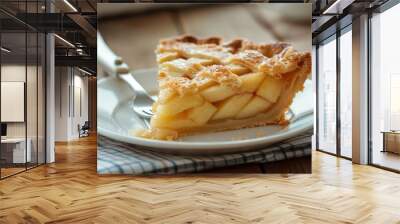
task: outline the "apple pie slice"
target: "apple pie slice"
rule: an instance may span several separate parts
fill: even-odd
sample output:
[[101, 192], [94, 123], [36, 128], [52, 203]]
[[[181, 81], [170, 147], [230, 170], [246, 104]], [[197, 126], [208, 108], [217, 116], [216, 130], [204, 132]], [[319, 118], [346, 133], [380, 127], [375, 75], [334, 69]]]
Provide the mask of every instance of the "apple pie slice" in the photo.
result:
[[238, 129], [273, 124], [285, 125], [289, 122], [285, 118], [285, 114], [291, 104], [295, 94], [303, 89], [303, 85], [311, 70], [311, 58], [310, 53], [302, 53], [295, 50], [288, 44], [284, 43], [268, 44], [258, 44], [245, 40], [239, 39], [226, 43], [222, 43], [220, 38], [213, 37], [202, 40], [192, 36], [182, 36], [176, 38], [161, 40], [156, 51], [159, 68], [158, 76], [159, 84], [159, 96], [153, 107], [154, 115], [151, 120], [151, 129], [140, 133], [141, 137], [172, 140], [180, 136], [196, 133]]

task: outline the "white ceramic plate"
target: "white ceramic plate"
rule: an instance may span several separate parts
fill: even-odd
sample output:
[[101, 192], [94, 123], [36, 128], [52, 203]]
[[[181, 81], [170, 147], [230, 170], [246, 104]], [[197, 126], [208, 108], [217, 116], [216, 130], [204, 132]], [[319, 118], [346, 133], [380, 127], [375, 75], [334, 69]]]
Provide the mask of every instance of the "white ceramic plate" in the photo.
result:
[[[313, 128], [313, 117], [312, 85], [310, 79], [306, 82], [304, 91], [296, 96], [291, 108], [295, 115], [293, 120], [287, 127], [277, 126], [269, 126], [211, 133], [183, 137], [175, 141], [164, 141], [147, 139], [134, 136], [130, 134], [134, 129], [143, 128], [143, 123], [134, 113], [132, 107], [132, 101], [134, 94], [127, 85], [118, 79], [110, 78], [105, 78], [98, 81], [98, 130], [100, 134], [113, 139], [124, 142], [134, 144], [141, 148], [168, 153], [183, 154], [214, 154], [229, 153], [252, 150], [263, 147], [295, 136]], [[156, 70], [142, 70], [132, 73], [136, 78], [150, 94], [155, 95], [157, 94]]]

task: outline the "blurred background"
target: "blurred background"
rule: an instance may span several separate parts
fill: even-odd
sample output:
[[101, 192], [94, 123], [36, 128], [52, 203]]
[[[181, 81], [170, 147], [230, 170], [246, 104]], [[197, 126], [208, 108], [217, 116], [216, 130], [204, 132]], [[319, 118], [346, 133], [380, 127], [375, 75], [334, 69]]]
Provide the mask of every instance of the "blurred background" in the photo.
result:
[[97, 7], [98, 13], [98, 29], [107, 43], [117, 55], [121, 56], [132, 69], [139, 69], [157, 67], [154, 51], [160, 39], [185, 34], [195, 35], [200, 37], [217, 36], [221, 37], [226, 41], [235, 38], [245, 38], [259, 43], [264, 42], [268, 43], [280, 41], [291, 43], [297, 49], [303, 51], [311, 51], [311, 41], [312, 37], [311, 28], [311, 13], [312, 7], [311, 3], [286, 4], [282, 3], [212, 4], [129, 4], [98, 3]]

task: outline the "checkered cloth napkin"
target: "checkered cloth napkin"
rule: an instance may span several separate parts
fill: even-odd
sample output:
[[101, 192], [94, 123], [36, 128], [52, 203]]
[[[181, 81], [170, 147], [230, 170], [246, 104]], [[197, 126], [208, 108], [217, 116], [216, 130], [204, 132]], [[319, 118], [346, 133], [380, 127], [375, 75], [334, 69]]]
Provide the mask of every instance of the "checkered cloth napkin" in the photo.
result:
[[298, 136], [273, 145], [269, 145], [264, 149], [260, 149], [256, 151], [230, 154], [216, 155], [178, 155], [166, 154], [147, 150], [139, 149], [132, 144], [116, 141], [101, 135], [98, 138], [97, 169], [99, 174], [131, 174], [135, 175], [150, 174], [172, 174], [197, 172], [230, 166], [252, 163], [264, 163], [300, 157], [311, 155], [311, 140], [312, 130], [309, 130]]

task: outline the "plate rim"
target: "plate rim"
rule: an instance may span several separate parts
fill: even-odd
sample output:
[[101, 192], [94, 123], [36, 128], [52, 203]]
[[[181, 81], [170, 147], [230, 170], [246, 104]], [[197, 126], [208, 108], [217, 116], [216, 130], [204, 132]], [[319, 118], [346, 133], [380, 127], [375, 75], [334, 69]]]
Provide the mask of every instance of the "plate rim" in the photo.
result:
[[[116, 134], [103, 128], [98, 127], [98, 132], [99, 134], [112, 139], [132, 144], [154, 148], [171, 149], [209, 149], [228, 148], [232, 149], [236, 148], [249, 147], [253, 147], [264, 144], [269, 143], [273, 144], [279, 141], [288, 139], [293, 137], [296, 135], [312, 129], [312, 126], [305, 126], [299, 127], [289, 133], [285, 134], [286, 135], [278, 134], [270, 135], [256, 138], [240, 140], [225, 141], [209, 143], [195, 142], [170, 141], [150, 139], [143, 138], [139, 137]], [[311, 114], [306, 117], [310, 117], [313, 115]]]

